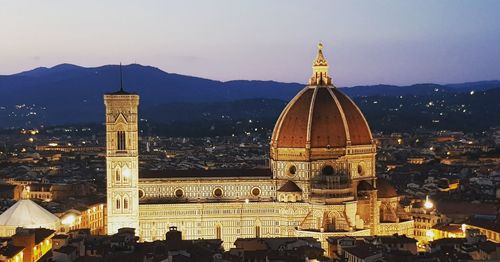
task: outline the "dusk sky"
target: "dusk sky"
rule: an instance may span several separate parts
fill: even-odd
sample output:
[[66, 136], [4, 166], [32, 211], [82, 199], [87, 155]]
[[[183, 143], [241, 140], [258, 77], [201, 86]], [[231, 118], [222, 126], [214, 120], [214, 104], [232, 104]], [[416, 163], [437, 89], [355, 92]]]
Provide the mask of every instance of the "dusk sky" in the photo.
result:
[[428, 82], [445, 83], [500, 79], [500, 1], [244, 1], [109, 1], [91, 0], [81, 1], [54, 0], [50, 1], [0, 1], [0, 75], [11, 74], [41, 66], [49, 67], [62, 63], [70, 63], [85, 66], [98, 66], [106, 64], [135, 63], [154, 66], [168, 72], [198, 76], [218, 80], [251, 79], [306, 83], [311, 73], [311, 64], [316, 52], [317, 43], [322, 41], [334, 83], [338, 86], [347, 86], [367, 84], [408, 84]]

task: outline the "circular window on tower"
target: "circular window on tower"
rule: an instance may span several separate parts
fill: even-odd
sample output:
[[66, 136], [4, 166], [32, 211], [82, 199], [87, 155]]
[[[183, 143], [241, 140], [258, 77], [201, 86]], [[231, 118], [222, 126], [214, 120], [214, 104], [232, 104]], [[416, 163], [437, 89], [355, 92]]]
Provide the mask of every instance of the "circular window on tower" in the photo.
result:
[[213, 195], [216, 197], [222, 197], [223, 195], [223, 190], [221, 188], [217, 188], [213, 191]]
[[359, 165], [358, 163], [357, 170], [359, 176], [363, 176], [365, 174], [365, 170], [363, 164], [364, 163], [360, 163]]
[[145, 194], [143, 190], [141, 189], [138, 190], [138, 195], [140, 199], [144, 198]]
[[322, 169], [322, 174], [327, 176], [334, 175], [334, 168], [330, 165], [325, 165]]
[[251, 194], [256, 197], [260, 195], [261, 193], [261, 192], [260, 188], [256, 187], [252, 189]]
[[296, 166], [295, 165], [291, 165], [290, 167], [289, 165], [288, 171], [288, 175], [290, 176], [294, 176], [296, 174], [297, 170]]
[[182, 189], [176, 189], [175, 191], [175, 195], [178, 199], [179, 198], [183, 197], [184, 193]]

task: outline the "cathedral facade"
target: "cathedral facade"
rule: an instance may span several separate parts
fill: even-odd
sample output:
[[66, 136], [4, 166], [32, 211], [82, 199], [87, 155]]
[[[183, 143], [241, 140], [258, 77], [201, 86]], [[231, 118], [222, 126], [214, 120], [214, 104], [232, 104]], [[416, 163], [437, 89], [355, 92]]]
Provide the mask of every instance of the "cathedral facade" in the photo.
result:
[[328, 65], [320, 45], [313, 67], [313, 74], [308, 83], [289, 103], [278, 118], [271, 140], [270, 169], [226, 170], [181, 170], [139, 174], [137, 112], [140, 96], [121, 90], [104, 96], [106, 108], [107, 161], [107, 229], [109, 234], [116, 233], [120, 227], [134, 227], [142, 242], [163, 239], [170, 226], [176, 226], [186, 239], [222, 239], [226, 249], [231, 248], [236, 238], [269, 237], [316, 237], [326, 249], [326, 239], [331, 236], [358, 236], [404, 234], [413, 237], [413, 221], [399, 207], [397, 194], [390, 185], [378, 186], [375, 171], [376, 146], [366, 119], [353, 101], [334, 86], [328, 72]]

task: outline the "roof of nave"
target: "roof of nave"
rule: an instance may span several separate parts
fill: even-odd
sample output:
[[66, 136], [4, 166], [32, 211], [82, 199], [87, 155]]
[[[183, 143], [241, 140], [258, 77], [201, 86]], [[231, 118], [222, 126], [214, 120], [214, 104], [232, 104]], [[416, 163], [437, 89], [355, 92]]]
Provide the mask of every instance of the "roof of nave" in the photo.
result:
[[146, 170], [139, 172], [139, 178], [142, 179], [207, 179], [215, 179], [220, 178], [229, 179], [233, 178], [238, 179], [246, 179], [244, 178], [252, 179], [259, 178], [263, 179], [272, 177], [272, 173], [270, 169], [215, 169], [211, 170], [197, 169], [190, 169], [186, 170], [164, 170], [158, 171]]

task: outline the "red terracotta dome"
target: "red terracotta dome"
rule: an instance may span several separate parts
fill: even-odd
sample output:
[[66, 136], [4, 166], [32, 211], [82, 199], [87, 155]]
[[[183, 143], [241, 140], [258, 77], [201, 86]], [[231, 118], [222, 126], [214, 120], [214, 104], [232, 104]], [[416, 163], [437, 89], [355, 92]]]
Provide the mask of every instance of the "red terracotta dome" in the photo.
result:
[[368, 124], [360, 110], [351, 99], [341, 92], [331, 84], [331, 79], [328, 75], [328, 66], [322, 53], [321, 46], [313, 66], [313, 76], [306, 87], [296, 95], [286, 107], [280, 116], [275, 126], [272, 138], [271, 147], [275, 149], [280, 148], [339, 148], [354, 145], [372, 145], [372, 136]]
[[379, 178], [376, 183], [377, 185], [377, 197], [380, 198], [391, 198], [399, 196], [394, 186], [390, 184], [387, 180]]

